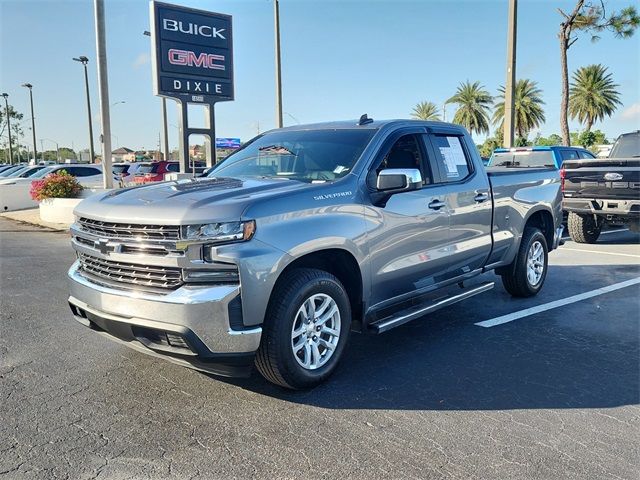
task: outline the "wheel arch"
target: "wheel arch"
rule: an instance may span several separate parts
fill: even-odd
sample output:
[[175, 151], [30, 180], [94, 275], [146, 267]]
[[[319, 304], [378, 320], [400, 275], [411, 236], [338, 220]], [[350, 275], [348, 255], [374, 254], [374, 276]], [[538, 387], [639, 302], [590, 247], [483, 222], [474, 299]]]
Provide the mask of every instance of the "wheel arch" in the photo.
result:
[[534, 227], [539, 229], [545, 237], [548, 249], [551, 250], [553, 246], [555, 232], [553, 215], [551, 211], [545, 208], [540, 208], [529, 213], [525, 220], [523, 231], [528, 227]]
[[360, 266], [354, 255], [346, 249], [336, 248], [328, 248], [306, 253], [294, 259], [281, 271], [276, 280], [272, 293], [276, 290], [279, 282], [283, 279], [285, 274], [296, 268], [313, 268], [325, 271], [333, 275], [338, 278], [346, 290], [348, 295], [352, 313], [352, 327], [357, 329], [360, 327], [364, 310], [363, 305], [363, 278]]

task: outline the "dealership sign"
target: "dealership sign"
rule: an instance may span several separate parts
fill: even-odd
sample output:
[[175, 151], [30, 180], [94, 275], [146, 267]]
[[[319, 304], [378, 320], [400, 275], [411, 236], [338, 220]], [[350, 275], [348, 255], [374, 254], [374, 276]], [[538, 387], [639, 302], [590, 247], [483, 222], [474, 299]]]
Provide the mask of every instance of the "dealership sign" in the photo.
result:
[[231, 16], [152, 1], [150, 5], [151, 15], [154, 91], [155, 95], [177, 98], [184, 101], [212, 103], [234, 99], [233, 72], [232, 25]]

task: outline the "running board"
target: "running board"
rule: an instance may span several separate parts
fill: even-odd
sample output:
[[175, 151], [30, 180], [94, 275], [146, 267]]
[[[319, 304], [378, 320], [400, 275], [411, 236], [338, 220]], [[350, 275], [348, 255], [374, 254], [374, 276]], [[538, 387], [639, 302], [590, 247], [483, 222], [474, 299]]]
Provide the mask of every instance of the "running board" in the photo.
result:
[[423, 303], [398, 312], [393, 316], [382, 319], [368, 326], [376, 333], [381, 333], [406, 323], [422, 316], [489, 290], [495, 286], [494, 282], [485, 282], [464, 289], [461, 293], [442, 298], [431, 303]]

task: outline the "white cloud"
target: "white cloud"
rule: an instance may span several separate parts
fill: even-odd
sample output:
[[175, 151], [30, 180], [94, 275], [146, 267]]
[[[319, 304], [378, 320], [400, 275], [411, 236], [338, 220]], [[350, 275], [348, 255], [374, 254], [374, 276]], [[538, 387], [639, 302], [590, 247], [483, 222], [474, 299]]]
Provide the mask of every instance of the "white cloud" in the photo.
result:
[[144, 52], [146, 53], [140, 53], [136, 58], [133, 64], [133, 67], [137, 69], [150, 63], [150, 57], [149, 53]]
[[621, 117], [626, 120], [640, 120], [640, 101], [631, 105], [622, 111]]

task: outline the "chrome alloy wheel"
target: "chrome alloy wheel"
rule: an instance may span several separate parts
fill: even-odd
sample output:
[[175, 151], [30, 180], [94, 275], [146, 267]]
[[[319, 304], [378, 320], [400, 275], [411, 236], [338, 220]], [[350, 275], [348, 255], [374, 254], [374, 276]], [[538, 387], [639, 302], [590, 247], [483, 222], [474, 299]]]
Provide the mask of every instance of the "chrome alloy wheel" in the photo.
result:
[[531, 286], [535, 286], [539, 283], [543, 275], [545, 266], [544, 263], [544, 250], [542, 244], [538, 241], [534, 241], [530, 247], [527, 256], [527, 278]]
[[313, 295], [303, 302], [297, 313], [292, 327], [291, 342], [292, 351], [297, 362], [304, 368], [310, 370], [315, 370], [326, 364], [333, 354], [340, 339], [341, 327], [340, 311], [336, 302], [331, 296], [323, 293]]

